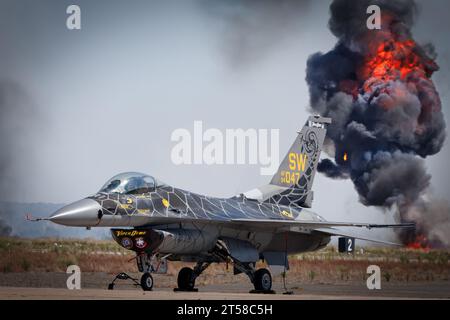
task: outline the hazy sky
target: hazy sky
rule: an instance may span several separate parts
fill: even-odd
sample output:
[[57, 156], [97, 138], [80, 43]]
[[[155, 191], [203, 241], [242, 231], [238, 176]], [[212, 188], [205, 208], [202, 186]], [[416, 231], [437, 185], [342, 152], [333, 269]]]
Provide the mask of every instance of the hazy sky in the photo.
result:
[[[284, 155], [309, 114], [307, 110], [309, 98], [305, 77], [305, 69], [308, 56], [318, 51], [327, 51], [334, 46], [336, 40], [327, 28], [329, 1], [77, 1], [46, 1], [2, 0], [0, 4], [0, 91], [2, 102], [2, 156], [1, 199], [28, 202], [69, 202], [95, 193], [107, 179], [121, 171], [139, 171], [149, 173], [170, 184], [197, 192], [217, 196], [230, 196], [270, 182], [270, 177], [259, 175], [259, 166], [238, 166], [172, 165], [169, 154], [174, 144], [170, 139], [171, 132], [179, 127], [192, 130], [194, 120], [202, 120], [205, 128], [280, 128], [280, 159]], [[433, 78], [440, 93], [447, 122], [450, 123], [449, 110], [450, 56], [447, 32], [450, 28], [449, 1], [420, 1], [421, 9], [414, 32], [417, 41], [434, 43], [441, 69]], [[318, 174], [314, 185], [315, 197], [313, 208], [329, 220], [391, 221], [391, 217], [361, 205], [350, 181], [335, 181]], [[447, 165], [450, 150], [448, 140], [441, 153], [427, 160], [435, 194], [448, 198], [450, 175]], [[76, 3], [82, 8], [82, 30], [71, 31], [66, 28], [66, 7]]]

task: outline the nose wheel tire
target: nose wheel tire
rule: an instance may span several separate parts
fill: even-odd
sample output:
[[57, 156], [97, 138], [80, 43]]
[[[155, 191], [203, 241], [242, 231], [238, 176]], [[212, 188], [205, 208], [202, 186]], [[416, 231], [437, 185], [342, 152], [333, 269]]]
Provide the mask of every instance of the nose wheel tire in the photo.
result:
[[178, 288], [179, 289], [185, 291], [191, 291], [194, 289], [195, 283], [194, 273], [193, 269], [192, 269], [188, 267], [184, 267], [179, 271], [177, 280]]
[[256, 271], [254, 275], [254, 284], [255, 290], [262, 291], [270, 291], [272, 288], [272, 278], [270, 273], [267, 269], [263, 268], [261, 268]]
[[153, 278], [150, 273], [144, 273], [141, 278], [141, 279], [140, 283], [143, 290], [146, 291], [151, 291], [153, 287]]

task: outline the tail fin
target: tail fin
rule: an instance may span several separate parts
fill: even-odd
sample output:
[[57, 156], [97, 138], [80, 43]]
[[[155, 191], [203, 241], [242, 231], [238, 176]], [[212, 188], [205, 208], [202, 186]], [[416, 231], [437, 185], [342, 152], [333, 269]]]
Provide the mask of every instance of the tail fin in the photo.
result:
[[266, 202], [288, 205], [294, 204], [310, 208], [313, 200], [313, 193], [311, 189], [313, 182], [319, 159], [326, 133], [326, 125], [331, 124], [331, 118], [326, 118], [319, 116], [310, 116], [305, 125], [299, 133], [293, 144], [269, 184], [276, 186], [281, 187], [285, 190], [268, 198]]

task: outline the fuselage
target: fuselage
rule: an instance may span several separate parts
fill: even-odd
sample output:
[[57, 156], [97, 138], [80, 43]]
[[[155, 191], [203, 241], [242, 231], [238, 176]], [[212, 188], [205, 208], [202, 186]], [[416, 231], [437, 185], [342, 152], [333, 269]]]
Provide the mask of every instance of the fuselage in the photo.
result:
[[[250, 261], [254, 262], [259, 259], [255, 255], [255, 250], [262, 256], [272, 256], [274, 252], [295, 253], [316, 250], [326, 246], [330, 240], [329, 234], [306, 227], [308, 223], [284, 223], [284, 220], [303, 220], [309, 222], [325, 222], [322, 217], [303, 208], [310, 207], [313, 198], [312, 185], [326, 131], [326, 124], [332, 123], [330, 119], [312, 115], [302, 128], [269, 184], [242, 195], [229, 198], [218, 198], [201, 195], [173, 187], [161, 182], [149, 175], [133, 172], [121, 173], [109, 179], [97, 194], [62, 208], [53, 215], [50, 220], [64, 225], [84, 227], [113, 227], [112, 232], [114, 239], [125, 248], [149, 254], [156, 252], [171, 254], [200, 256], [206, 254], [221, 242], [226, 242], [236, 254], [253, 252]], [[127, 236], [130, 229], [137, 230], [143, 236]]]
[[[251, 242], [259, 251], [286, 251], [293, 253], [316, 250], [328, 244], [330, 238], [311, 233], [291, 232], [287, 229], [284, 233], [275, 228], [261, 230], [257, 225], [250, 227], [244, 227], [232, 222], [237, 219], [262, 219], [324, 221], [322, 217], [306, 209], [296, 206], [288, 206], [256, 201], [242, 196], [238, 196], [230, 198], [218, 198], [201, 195], [162, 184], [147, 192], [135, 194], [131, 193], [109, 192], [102, 191], [92, 196], [69, 205], [57, 211], [50, 219], [54, 222], [70, 226], [87, 227], [105, 227], [145, 229], [161, 233], [166, 239], [158, 248], [159, 252], [180, 255], [195, 255], [204, 254], [215, 245], [218, 239], [225, 237]], [[285, 238], [288, 234], [289, 240], [286, 245]]]

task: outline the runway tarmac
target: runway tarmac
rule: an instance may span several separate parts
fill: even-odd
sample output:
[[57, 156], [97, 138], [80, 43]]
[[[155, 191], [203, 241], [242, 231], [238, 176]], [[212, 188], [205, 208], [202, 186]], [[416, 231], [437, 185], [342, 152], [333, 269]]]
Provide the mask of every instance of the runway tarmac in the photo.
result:
[[0, 287], [0, 299], [31, 299], [35, 300], [46, 299], [66, 300], [77, 299], [85, 299], [89, 300], [96, 299], [156, 300], [283, 300], [310, 300], [333, 299], [353, 299], [358, 300], [365, 299], [450, 299], [450, 287], [449, 282], [441, 282], [437, 283], [395, 284], [386, 285], [380, 290], [370, 290], [359, 284], [343, 284], [337, 285], [309, 284], [293, 290], [293, 295], [284, 295], [282, 288], [277, 288], [277, 294], [254, 294], [248, 293], [246, 288], [238, 285], [212, 285], [199, 288], [199, 292], [175, 292], [169, 288], [156, 288], [150, 292], [145, 292], [138, 288], [120, 288], [113, 290], [90, 288], [78, 290], [70, 290], [62, 288], [40, 288], [18, 287]]

